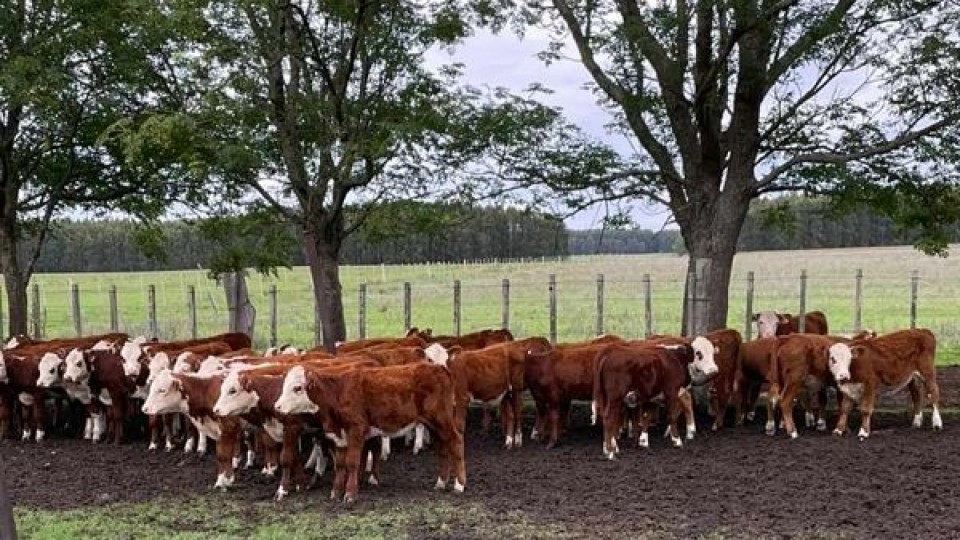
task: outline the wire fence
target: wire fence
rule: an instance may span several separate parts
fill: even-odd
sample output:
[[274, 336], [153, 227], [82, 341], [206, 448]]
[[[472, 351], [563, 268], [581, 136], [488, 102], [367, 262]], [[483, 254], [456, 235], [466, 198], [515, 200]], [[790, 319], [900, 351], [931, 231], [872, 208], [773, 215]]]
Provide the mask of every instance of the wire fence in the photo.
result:
[[[460, 334], [484, 328], [507, 327], [517, 336], [542, 335], [554, 341], [575, 341], [606, 333], [630, 337], [681, 333], [685, 277], [641, 275], [611, 279], [600, 273], [592, 279], [552, 274], [442, 281], [437, 279], [363, 282], [342, 291], [348, 338], [400, 335], [412, 326], [432, 328], [435, 334]], [[751, 313], [766, 310], [795, 313], [816, 310], [826, 312], [832, 333], [846, 333], [868, 328], [881, 332], [917, 326], [931, 328], [938, 336], [941, 355], [960, 356], [960, 327], [957, 323], [956, 307], [960, 302], [960, 288], [947, 276], [924, 277], [916, 271], [907, 274], [865, 277], [859, 268], [848, 275], [763, 275], [752, 272], [733, 277], [730, 284], [728, 326], [742, 331], [746, 340], [756, 334], [749, 321]], [[147, 273], [136, 279], [111, 280], [108, 276], [93, 283], [61, 282], [32, 283], [29, 292], [31, 333], [41, 337], [64, 336], [119, 331], [165, 339], [180, 339], [223, 332], [229, 328], [230, 310], [222, 285], [199, 274], [171, 279], [169, 275], [152, 283]], [[318, 344], [321, 335], [311, 286], [303, 281], [253, 280], [247, 285], [256, 311], [255, 343], [261, 346], [279, 343]]]

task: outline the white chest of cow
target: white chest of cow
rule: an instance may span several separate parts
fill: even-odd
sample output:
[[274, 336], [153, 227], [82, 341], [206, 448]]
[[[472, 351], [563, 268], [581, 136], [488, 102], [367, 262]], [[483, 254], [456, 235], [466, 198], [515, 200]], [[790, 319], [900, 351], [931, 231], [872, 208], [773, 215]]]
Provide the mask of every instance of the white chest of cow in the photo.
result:
[[859, 402], [863, 396], [864, 386], [862, 383], [846, 383], [839, 385], [841, 392], [855, 402]]
[[392, 438], [404, 436], [413, 431], [417, 424], [418, 423], [412, 423], [405, 426], [398, 430], [391, 432], [387, 432], [378, 427], [372, 426], [368, 433], [367, 438], [371, 438], [381, 436], [385, 436], [389, 438]]
[[93, 397], [89, 387], [86, 383], [76, 383], [64, 382], [63, 387], [70, 398], [79, 401], [84, 404], [90, 404]]
[[283, 442], [283, 425], [275, 419], [271, 418], [265, 420], [263, 423], [263, 428], [272, 439], [277, 442]]
[[218, 422], [208, 417], [197, 418], [192, 416], [189, 417], [191, 421], [197, 429], [200, 434], [215, 440], [219, 440], [221, 430]]
[[112, 406], [113, 402], [107, 389], [103, 388], [98, 396], [98, 400], [103, 404], [107, 406]]

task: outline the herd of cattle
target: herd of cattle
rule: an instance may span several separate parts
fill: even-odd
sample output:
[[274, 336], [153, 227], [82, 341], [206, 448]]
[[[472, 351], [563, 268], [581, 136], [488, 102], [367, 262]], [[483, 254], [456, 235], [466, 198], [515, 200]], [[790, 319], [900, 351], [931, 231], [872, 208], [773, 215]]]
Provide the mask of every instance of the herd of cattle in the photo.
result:
[[[554, 447], [564, 434], [572, 401], [591, 401], [593, 422], [603, 419], [603, 455], [614, 460], [624, 430], [637, 446], [649, 447], [648, 428], [666, 414], [666, 435], [676, 447], [695, 437], [694, 396], [702, 395], [716, 431], [722, 427], [730, 407], [736, 426], [752, 420], [761, 390], [767, 389], [767, 434], [775, 434], [778, 405], [783, 429], [792, 438], [799, 434], [792, 418], [795, 404], [802, 406], [807, 427], [826, 430], [824, 411], [828, 388], [835, 388], [840, 414], [833, 433], [844, 435], [853, 402], [861, 403], [860, 439], [870, 436], [870, 417], [879, 386], [909, 387], [914, 406], [913, 426], [922, 426], [924, 400], [932, 406], [932, 428], [942, 428], [934, 358], [936, 339], [928, 329], [909, 329], [881, 335], [866, 331], [854, 336], [830, 335], [823, 312], [806, 313], [801, 334], [797, 317], [765, 311], [754, 316], [759, 338], [745, 342], [736, 330], [724, 329], [693, 337], [655, 336], [638, 341], [607, 335], [586, 342], [553, 344], [541, 337], [515, 339], [508, 330], [486, 330], [462, 336], [440, 336], [413, 328], [402, 338], [368, 339], [338, 343], [334, 355], [322, 349], [272, 348], [258, 355], [246, 334], [230, 333], [190, 341], [158, 342], [121, 333], [43, 341], [16, 335], [0, 353], [0, 434], [41, 441], [50, 427], [96, 442], [106, 437], [119, 444], [134, 426], [149, 431], [149, 450], [172, 449], [179, 438], [185, 452], [206, 452], [208, 438], [216, 441], [217, 487], [226, 489], [234, 483], [234, 469], [261, 461], [263, 475], [282, 473], [276, 499], [315, 483], [331, 463], [334, 473], [331, 498], [354, 501], [361, 479], [378, 484], [380, 462], [389, 456], [391, 439], [402, 436], [415, 453], [432, 443], [440, 461], [436, 487], [463, 491], [467, 482], [463, 440], [469, 403], [483, 403], [483, 430], [490, 430], [490, 407], [499, 407], [506, 449], [523, 445], [522, 392], [528, 389], [537, 409], [530, 438]], [[299, 454], [303, 443], [311, 451], [304, 465]]]

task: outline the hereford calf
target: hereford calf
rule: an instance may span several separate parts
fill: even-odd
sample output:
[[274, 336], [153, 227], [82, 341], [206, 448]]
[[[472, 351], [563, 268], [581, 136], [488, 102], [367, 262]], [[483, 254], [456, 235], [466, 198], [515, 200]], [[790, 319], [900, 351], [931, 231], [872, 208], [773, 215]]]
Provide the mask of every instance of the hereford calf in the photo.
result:
[[359, 470], [365, 438], [384, 434], [391, 435], [410, 430], [419, 422], [427, 426], [435, 433], [440, 464], [436, 488], [444, 489], [453, 467], [455, 474], [454, 491], [463, 492], [466, 481], [463, 433], [454, 414], [456, 396], [453, 378], [446, 367], [424, 363], [415, 363], [401, 366], [362, 369], [335, 375], [303, 366], [293, 367], [285, 377], [282, 393], [274, 406], [282, 414], [314, 414], [321, 420], [326, 436], [336, 444], [335, 475], [331, 498], [336, 500], [343, 491], [344, 502], [352, 502], [357, 498]]
[[142, 409], [145, 414], [158, 415], [177, 412], [187, 415], [200, 434], [200, 444], [205, 446], [206, 437], [217, 441], [217, 457], [218, 473], [215, 488], [226, 489], [234, 484], [234, 459], [239, 465], [239, 441], [243, 423], [240, 418], [230, 417], [218, 420], [212, 410], [219, 397], [220, 387], [225, 374], [217, 374], [204, 377], [188, 374], [175, 374], [168, 370], [164, 370], [154, 380]]
[[913, 406], [913, 427], [922, 427], [924, 396], [922, 386], [926, 388], [926, 396], [932, 407], [932, 428], [939, 431], [943, 425], [939, 410], [939, 391], [935, 365], [936, 339], [933, 333], [926, 329], [911, 329], [894, 332], [875, 338], [832, 344], [829, 348], [829, 368], [841, 391], [848, 399], [844, 401], [834, 433], [842, 436], [846, 431], [848, 415], [854, 401], [859, 401], [862, 421], [858, 436], [862, 440], [870, 436], [870, 423], [877, 391], [881, 385], [896, 386], [894, 393], [909, 385]]
[[[778, 313], [774, 311], [763, 311], [752, 316], [752, 320], [757, 324], [758, 338], [786, 335], [799, 332], [799, 318], [789, 313]], [[805, 324], [804, 333], [825, 335], [829, 333], [826, 315], [820, 311], [813, 311], [805, 314]]]
[[122, 440], [129, 399], [136, 389], [136, 382], [125, 375], [123, 367], [123, 358], [110, 350], [79, 351], [75, 349], [66, 359], [63, 378], [66, 383], [81, 386], [86, 386], [90, 394], [94, 396], [104, 405], [110, 408], [110, 422], [109, 431], [98, 425], [99, 418], [93, 418], [88, 422], [89, 438], [85, 430], [85, 438], [91, 439], [95, 442], [107, 431], [113, 435], [113, 442], [118, 445]]
[[[714, 345], [704, 337], [698, 336], [689, 344], [655, 346], [632, 344], [610, 344], [598, 355], [594, 377], [593, 406], [598, 415], [602, 416], [604, 421], [603, 452], [606, 457], [613, 460], [619, 451], [616, 440], [622, 425], [622, 412], [630, 393], [641, 407], [661, 394], [667, 406], [670, 436], [675, 446], [682, 446], [682, 441], [676, 429], [676, 423], [682, 410], [681, 395], [691, 383], [703, 383], [717, 374], [718, 368], [713, 358]], [[645, 424], [641, 426], [638, 444], [645, 447], [648, 443]]]

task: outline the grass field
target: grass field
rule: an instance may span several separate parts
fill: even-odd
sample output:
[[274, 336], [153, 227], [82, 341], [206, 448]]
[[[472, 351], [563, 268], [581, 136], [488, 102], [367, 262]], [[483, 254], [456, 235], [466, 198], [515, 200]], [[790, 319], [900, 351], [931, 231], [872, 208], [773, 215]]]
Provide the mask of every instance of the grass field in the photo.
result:
[[[501, 325], [501, 279], [510, 279], [510, 327], [517, 336], [549, 334], [548, 275], [557, 275], [558, 337], [561, 341], [587, 338], [596, 332], [597, 274], [604, 274], [604, 332], [640, 337], [644, 330], [644, 274], [651, 275], [653, 330], [658, 333], [679, 333], [686, 257], [659, 254], [655, 255], [576, 257], [564, 262], [374, 266], [348, 266], [341, 269], [346, 314], [350, 337], [358, 336], [359, 284], [367, 283], [366, 335], [396, 335], [403, 331], [403, 283], [411, 282], [413, 326], [432, 327], [437, 334], [454, 331], [453, 282], [458, 279], [462, 282], [461, 331]], [[794, 312], [799, 309], [800, 272], [807, 270], [807, 309], [826, 312], [832, 332], [846, 332], [854, 329], [855, 274], [858, 268], [864, 270], [862, 325], [882, 332], [910, 326], [911, 271], [919, 271], [917, 325], [933, 329], [940, 339], [938, 361], [942, 364], [960, 363], [960, 326], [955, 308], [960, 304], [960, 261], [956, 258], [926, 257], [909, 246], [897, 247], [743, 253], [736, 257], [730, 291], [729, 326], [744, 330], [746, 277], [749, 270], [755, 273], [754, 310], [771, 309]], [[39, 283], [45, 336], [73, 335], [69, 290], [72, 283], [78, 283], [84, 334], [103, 331], [109, 328], [108, 290], [112, 284], [118, 288], [120, 328], [135, 334], [147, 330], [147, 286], [156, 285], [158, 331], [163, 339], [188, 336], [187, 287], [194, 284], [197, 292], [198, 330], [201, 335], [222, 331], [228, 324], [224, 292], [200, 270], [193, 271], [98, 274], [46, 274], [36, 276], [34, 283]], [[278, 340], [305, 345], [313, 343], [314, 327], [311, 286], [306, 268], [281, 271], [278, 278], [252, 277], [249, 282], [258, 317], [256, 343], [265, 344], [268, 338], [268, 290], [275, 283], [278, 291]]]

